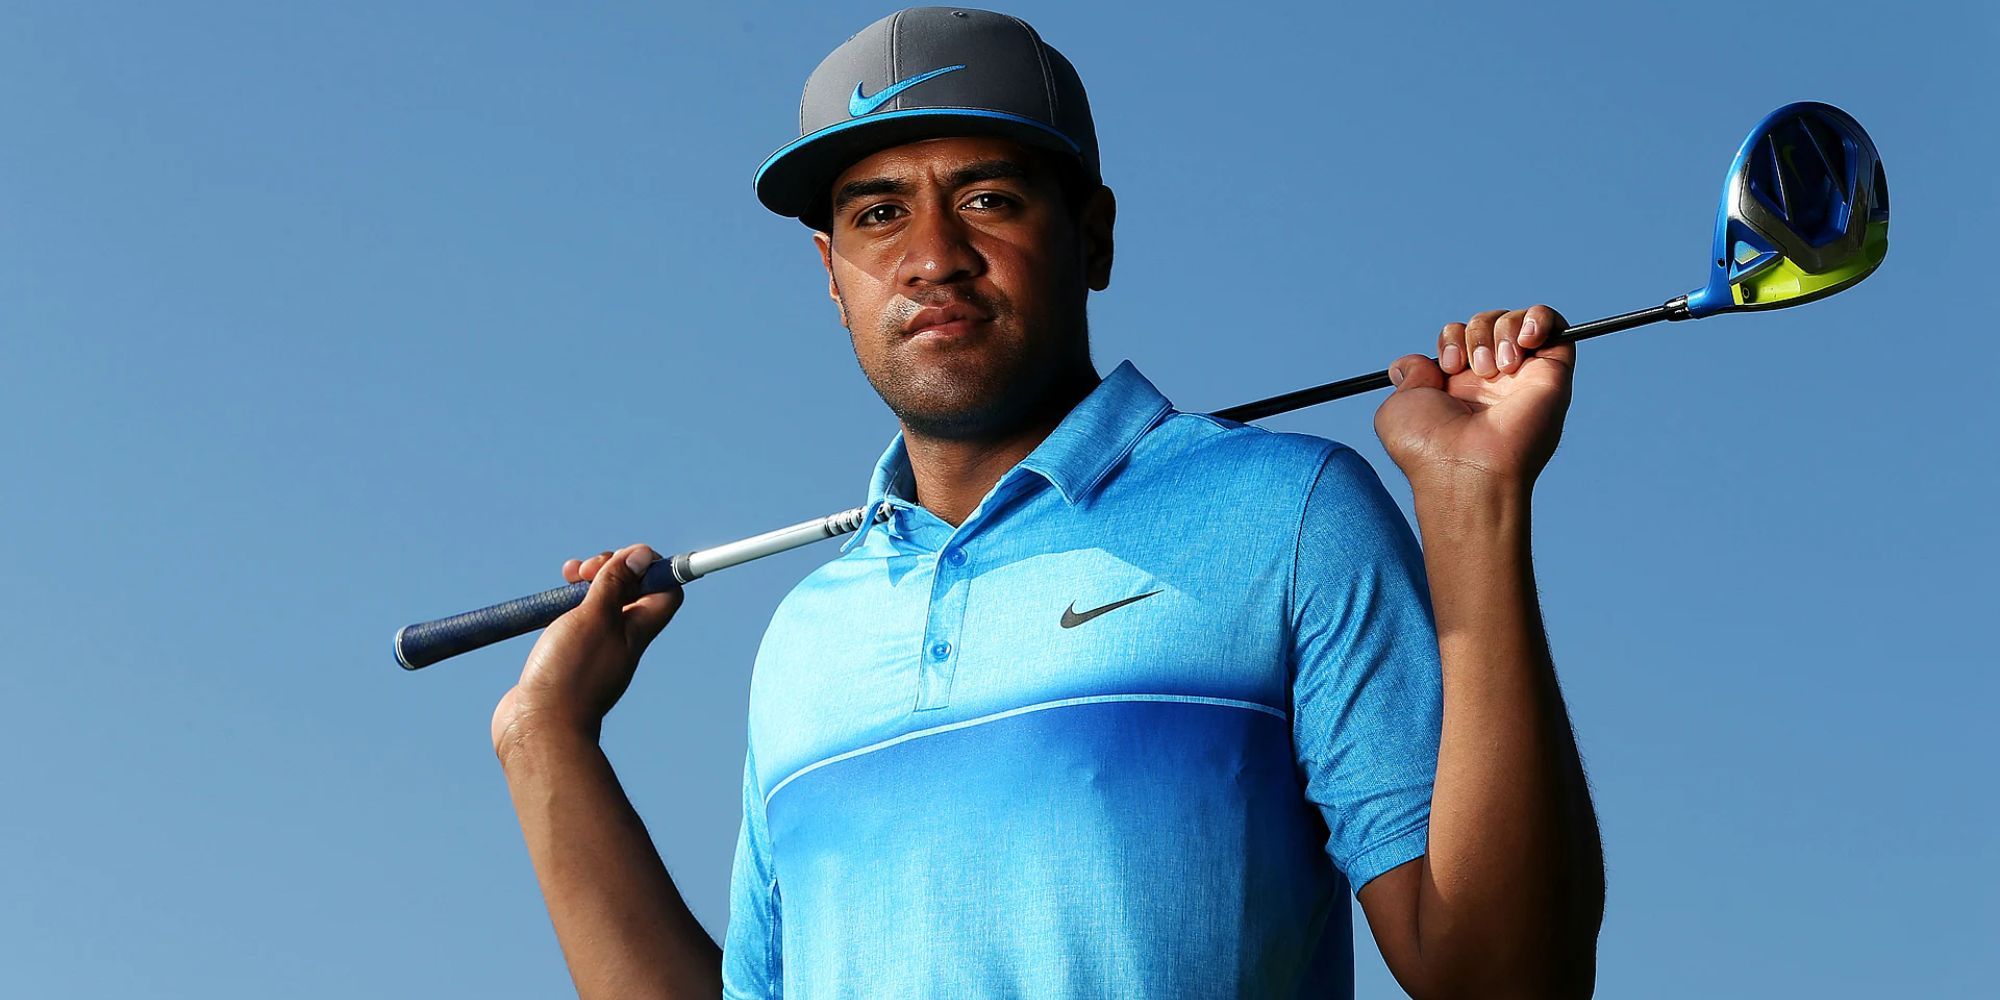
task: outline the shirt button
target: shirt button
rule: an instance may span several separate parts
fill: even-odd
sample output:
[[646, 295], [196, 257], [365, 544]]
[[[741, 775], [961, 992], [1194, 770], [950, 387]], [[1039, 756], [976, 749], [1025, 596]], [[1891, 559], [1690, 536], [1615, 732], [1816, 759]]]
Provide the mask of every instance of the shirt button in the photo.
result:
[[962, 566], [966, 563], [967, 559], [962, 550], [954, 549], [946, 554], [946, 562], [953, 567]]
[[948, 657], [952, 648], [949, 642], [938, 642], [931, 647], [930, 652], [933, 659], [942, 660]]

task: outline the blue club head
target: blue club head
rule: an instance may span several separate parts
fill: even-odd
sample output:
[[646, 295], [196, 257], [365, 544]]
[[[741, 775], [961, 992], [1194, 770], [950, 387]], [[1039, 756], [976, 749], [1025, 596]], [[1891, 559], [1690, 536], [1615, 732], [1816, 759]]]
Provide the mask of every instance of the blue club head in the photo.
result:
[[1687, 294], [1687, 312], [1692, 319], [1730, 311], [1773, 309], [1808, 302], [1845, 290], [1872, 274], [1886, 256], [1889, 210], [1886, 180], [1876, 146], [1858, 122], [1835, 106], [1803, 101], [1780, 108], [1764, 118], [1741, 145], [1725, 180], [1715, 228], [1708, 284]]

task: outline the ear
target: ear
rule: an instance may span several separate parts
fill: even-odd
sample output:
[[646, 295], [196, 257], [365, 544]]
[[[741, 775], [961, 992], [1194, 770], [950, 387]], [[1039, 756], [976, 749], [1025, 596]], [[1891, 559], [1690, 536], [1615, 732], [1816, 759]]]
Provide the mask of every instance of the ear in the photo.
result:
[[1107, 289], [1110, 279], [1114, 253], [1114, 227], [1116, 210], [1115, 195], [1109, 187], [1100, 185], [1090, 197], [1082, 213], [1081, 230], [1084, 242], [1084, 260], [1087, 283], [1090, 290], [1101, 291]]
[[848, 320], [844, 303], [834, 276], [830, 234], [814, 231], [813, 237], [829, 279], [828, 292], [829, 296], [836, 304], [840, 322], [843, 328], [848, 328]]

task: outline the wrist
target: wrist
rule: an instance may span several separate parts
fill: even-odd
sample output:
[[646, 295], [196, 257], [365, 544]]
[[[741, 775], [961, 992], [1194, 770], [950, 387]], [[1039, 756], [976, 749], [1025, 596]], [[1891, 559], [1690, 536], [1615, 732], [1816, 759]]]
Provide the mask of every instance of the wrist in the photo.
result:
[[1411, 478], [1413, 506], [1427, 541], [1436, 534], [1463, 535], [1497, 540], [1527, 531], [1532, 504], [1533, 480], [1495, 475], [1479, 469], [1453, 469]]
[[518, 704], [511, 707], [504, 718], [496, 720], [493, 735], [495, 752], [503, 768], [511, 774], [549, 756], [598, 752], [602, 719], [591, 719], [564, 712]]

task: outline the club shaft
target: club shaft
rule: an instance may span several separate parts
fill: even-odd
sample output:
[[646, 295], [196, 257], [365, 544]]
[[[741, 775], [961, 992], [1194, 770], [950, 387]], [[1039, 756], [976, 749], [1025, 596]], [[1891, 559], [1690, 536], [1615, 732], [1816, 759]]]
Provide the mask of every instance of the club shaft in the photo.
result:
[[687, 583], [711, 572], [857, 530], [866, 514], [865, 508], [857, 507], [840, 512], [731, 542], [677, 556], [672, 561], [674, 579], [679, 583]]
[[[407, 626], [396, 633], [394, 645], [398, 663], [411, 670], [544, 627], [582, 602], [590, 584], [576, 583], [442, 619]], [[869, 515], [865, 508], [857, 507], [712, 547], [681, 553], [656, 563], [643, 577], [642, 592], [657, 593], [678, 587], [712, 572], [858, 530]], [[1242, 423], [1392, 385], [1385, 369], [1216, 411], [1212, 415]], [[1626, 313], [1570, 327], [1559, 339], [1573, 342], [1659, 322], [1690, 318], [1684, 296], [1652, 308]], [[882, 520], [886, 512], [878, 509], [873, 518]]]
[[[1371, 374], [1352, 377], [1216, 411], [1213, 416], [1240, 422], [1248, 422], [1305, 407], [1392, 386], [1388, 373], [1385, 369]], [[1684, 296], [1658, 306], [1605, 318], [1570, 327], [1558, 340], [1573, 342], [1663, 321], [1670, 321], [1688, 318]]]

